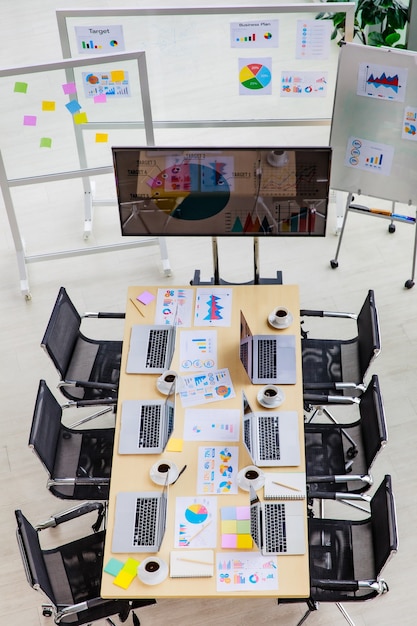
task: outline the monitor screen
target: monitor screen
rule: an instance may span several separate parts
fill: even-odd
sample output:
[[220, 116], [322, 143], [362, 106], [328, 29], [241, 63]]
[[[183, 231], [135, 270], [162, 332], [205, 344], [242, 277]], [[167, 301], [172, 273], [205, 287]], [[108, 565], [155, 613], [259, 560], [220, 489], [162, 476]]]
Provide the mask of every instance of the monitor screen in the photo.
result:
[[175, 148], [143, 147], [119, 148], [112, 148], [122, 235], [131, 236], [152, 235], [157, 236], [178, 235], [231, 236], [235, 235], [308, 236], [325, 236], [329, 188], [331, 152], [330, 147], [294, 148]]

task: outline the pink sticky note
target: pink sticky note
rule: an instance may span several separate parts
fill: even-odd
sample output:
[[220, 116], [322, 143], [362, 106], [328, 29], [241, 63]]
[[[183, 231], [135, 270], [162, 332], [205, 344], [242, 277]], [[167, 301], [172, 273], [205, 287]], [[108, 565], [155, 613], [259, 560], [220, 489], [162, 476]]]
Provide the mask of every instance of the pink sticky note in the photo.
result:
[[155, 296], [151, 293], [147, 291], [143, 291], [138, 297], [137, 295], [137, 300], [146, 305], [148, 304], [155, 299]]
[[237, 536], [234, 534], [223, 534], [221, 538], [221, 547], [224, 548], [236, 548], [237, 544]]
[[37, 121], [37, 117], [35, 116], [29, 115], [25, 115], [23, 119], [23, 124], [25, 125], [32, 126], [36, 126]]
[[73, 82], [69, 83], [67, 83], [62, 85], [63, 90], [66, 95], [67, 93], [67, 95], [76, 93], [76, 84]]
[[249, 520], [250, 518], [250, 507], [248, 506], [237, 506], [236, 509], [236, 519], [239, 520]]
[[99, 94], [95, 96], [94, 97], [94, 103], [104, 103], [107, 101], [107, 97], [106, 94]]

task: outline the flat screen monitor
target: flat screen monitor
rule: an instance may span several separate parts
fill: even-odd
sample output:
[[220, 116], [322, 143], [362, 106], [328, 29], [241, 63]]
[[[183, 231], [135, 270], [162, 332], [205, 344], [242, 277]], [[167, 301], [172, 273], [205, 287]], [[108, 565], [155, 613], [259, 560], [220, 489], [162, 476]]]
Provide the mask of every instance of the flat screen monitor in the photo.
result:
[[122, 236], [152, 235], [157, 236], [177, 235], [227, 236], [240, 235], [263, 236], [325, 236], [330, 177], [331, 147], [283, 148], [200, 148], [112, 147]]

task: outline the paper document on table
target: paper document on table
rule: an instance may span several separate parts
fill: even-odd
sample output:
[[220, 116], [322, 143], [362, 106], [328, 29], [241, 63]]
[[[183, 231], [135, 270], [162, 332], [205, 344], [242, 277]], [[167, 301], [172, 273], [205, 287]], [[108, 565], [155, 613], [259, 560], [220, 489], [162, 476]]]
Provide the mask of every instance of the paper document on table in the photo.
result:
[[213, 494], [234, 494], [238, 492], [236, 479], [238, 471], [238, 456], [239, 448], [236, 446], [203, 446], [198, 448], [198, 465], [197, 488], [197, 493], [206, 495]]
[[185, 410], [184, 427], [184, 440], [193, 441], [239, 441], [240, 411], [237, 409], [192, 409], [190, 408]]
[[155, 317], [155, 324], [174, 324], [179, 327], [190, 327], [192, 323], [193, 301], [193, 289], [163, 288], [158, 288]]
[[202, 496], [191, 497], [185, 496], [180, 496], [176, 498], [174, 544], [175, 548], [215, 548], [217, 539], [217, 496], [211, 496], [206, 497]]
[[249, 552], [221, 552], [216, 555], [216, 561], [217, 592], [244, 591], [250, 591], [254, 592], [268, 590], [278, 590], [278, 569], [277, 558], [274, 556], [265, 557], [256, 552]]
[[195, 326], [231, 326], [232, 299], [232, 288], [207, 287], [197, 289], [196, 297], [194, 323]]
[[184, 408], [196, 405], [208, 403], [235, 397], [235, 394], [229, 371], [226, 367], [222, 369], [207, 373], [203, 372], [192, 375], [180, 377], [180, 382], [178, 394]]
[[184, 372], [195, 371], [211, 371], [217, 369], [217, 331], [213, 330], [195, 331], [187, 331], [183, 330], [180, 335], [180, 371]]

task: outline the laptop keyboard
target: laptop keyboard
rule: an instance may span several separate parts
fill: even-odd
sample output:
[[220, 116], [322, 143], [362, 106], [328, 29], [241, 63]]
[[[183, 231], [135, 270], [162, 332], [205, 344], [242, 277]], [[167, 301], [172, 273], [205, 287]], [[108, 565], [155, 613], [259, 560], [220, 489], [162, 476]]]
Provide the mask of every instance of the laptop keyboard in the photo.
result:
[[258, 345], [258, 378], [277, 378], [277, 369], [276, 365], [277, 361], [277, 344], [275, 340], [262, 339], [258, 339], [257, 343]]
[[138, 498], [136, 504], [135, 520], [133, 540], [133, 546], [154, 546], [156, 542], [155, 539], [156, 535], [158, 498], [155, 497], [143, 498]]
[[161, 413], [162, 405], [144, 405], [141, 407], [140, 426], [138, 444], [139, 448], [151, 448], [158, 447], [160, 443]]
[[169, 329], [150, 329], [149, 334], [148, 347], [146, 361], [146, 367], [159, 368], [164, 368], [165, 366], [167, 345], [169, 333]]
[[263, 415], [258, 416], [259, 442], [259, 455], [261, 460], [280, 460], [279, 429], [279, 418], [275, 416]]
[[270, 553], [276, 552], [280, 553], [287, 552], [286, 520], [284, 503], [264, 503], [265, 529], [266, 529], [265, 546], [266, 551]]

